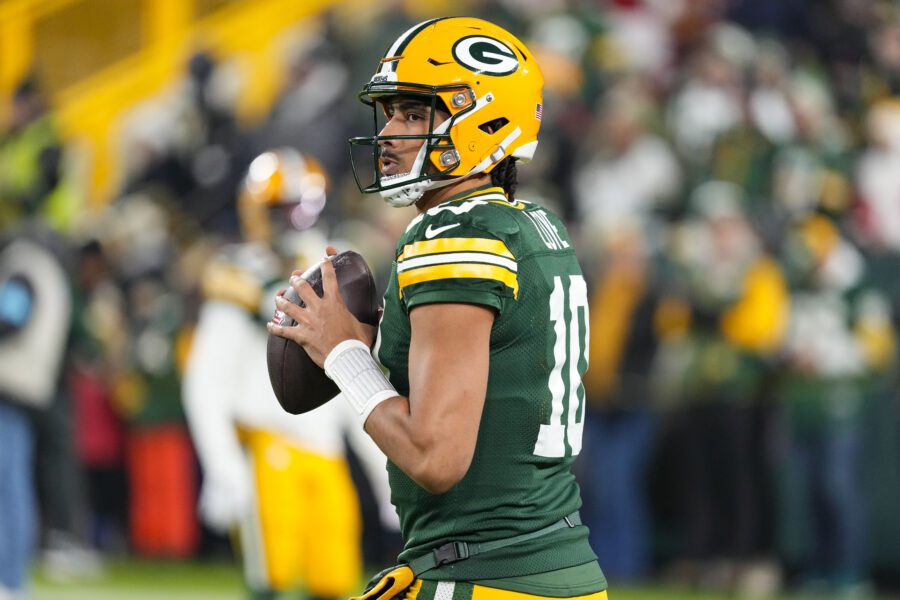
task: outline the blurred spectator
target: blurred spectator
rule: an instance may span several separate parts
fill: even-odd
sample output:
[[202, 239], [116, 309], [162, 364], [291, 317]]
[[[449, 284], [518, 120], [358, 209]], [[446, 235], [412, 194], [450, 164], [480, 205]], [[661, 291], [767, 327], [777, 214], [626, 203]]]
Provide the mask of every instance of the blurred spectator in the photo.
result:
[[181, 250], [179, 237], [186, 234], [175, 225], [183, 215], [150, 194], [132, 193], [107, 208], [101, 222], [103, 243], [86, 246], [82, 273], [87, 299], [99, 312], [84, 316], [112, 320], [116, 327], [97, 322], [83, 340], [78, 372], [85, 432], [83, 447], [97, 491], [105, 490], [96, 509], [99, 514], [98, 544], [120, 543], [102, 536], [127, 534], [129, 545], [138, 555], [170, 558], [192, 556], [198, 547], [199, 527], [195, 512], [197, 479], [194, 455], [181, 404], [180, 379], [188, 328], [187, 302], [189, 291], [178, 282]]
[[656, 80], [664, 78], [665, 70], [670, 66], [673, 55], [674, 43], [671, 25], [678, 16], [681, 9], [678, 2], [662, 2], [658, 0], [640, 1], [625, 0], [609, 2], [609, 9], [605, 16], [609, 21], [609, 43], [617, 58], [618, 68], [627, 73], [645, 74]]
[[300, 586], [315, 598], [335, 598], [350, 592], [361, 578], [359, 507], [343, 452], [344, 404], [331, 402], [310, 413], [290, 416], [280, 407], [270, 385], [266, 364], [266, 322], [272, 318], [274, 294], [289, 271], [311, 265], [324, 250], [323, 238], [311, 229], [326, 203], [326, 176], [318, 163], [289, 148], [262, 153], [251, 165], [238, 197], [244, 242], [227, 246], [209, 264], [203, 277], [203, 302], [182, 385], [186, 411], [204, 475], [199, 507], [201, 516], [214, 529], [224, 532], [240, 527], [246, 582], [253, 600], [272, 598]]
[[128, 306], [129, 346], [127, 361], [115, 383], [114, 398], [127, 424], [127, 450], [129, 489], [129, 526], [131, 546], [137, 554], [150, 557], [189, 558], [196, 550], [199, 538], [199, 527], [195, 512], [197, 481], [193, 451], [181, 403], [179, 351], [186, 344], [182, 298], [173, 291], [167, 273], [147, 272], [130, 281], [126, 289]]
[[[527, 188], [537, 191], [567, 221], [578, 219], [577, 195], [573, 176], [579, 164], [579, 153], [583, 144], [583, 133], [592, 127], [593, 117], [584, 96], [600, 86], [605, 74], [595, 56], [603, 26], [601, 15], [589, 10], [578, 11], [574, 6], [562, 11], [562, 3], [534, 3], [525, 10], [510, 3], [500, 3], [520, 22], [513, 29], [521, 28], [528, 32], [526, 40], [541, 68], [545, 78], [543, 117], [545, 124], [542, 128], [540, 143], [542, 151], [537, 153], [534, 165], [520, 174], [523, 191]], [[487, 20], [503, 25], [492, 10]]]
[[702, 169], [710, 157], [716, 137], [740, 124], [743, 117], [743, 92], [739, 68], [714, 48], [709, 47], [693, 56], [686, 72], [686, 78], [672, 98], [668, 106], [668, 123], [679, 153], [687, 160], [694, 170]]
[[707, 588], [751, 593], [748, 588], [763, 580], [766, 593], [771, 593], [772, 576], [759, 577], [758, 569], [771, 552], [766, 537], [766, 455], [764, 443], [767, 415], [760, 395], [768, 376], [767, 363], [779, 346], [787, 322], [788, 298], [786, 283], [778, 264], [765, 252], [742, 207], [741, 189], [723, 182], [709, 182], [694, 191], [691, 204], [696, 216], [678, 225], [670, 252], [674, 268], [669, 286], [689, 307], [690, 319], [688, 333], [665, 349], [679, 366], [673, 375], [678, 404], [669, 417], [670, 441], [678, 451], [678, 522], [683, 528], [680, 535], [679, 561], [672, 565], [671, 575], [683, 582]]
[[[82, 218], [80, 197], [64, 163], [66, 153], [37, 76], [31, 73], [17, 86], [12, 99], [11, 121], [7, 130], [0, 136], [0, 231], [18, 231], [22, 228], [46, 227], [65, 234]], [[96, 558], [83, 544], [80, 518], [83, 507], [83, 492], [74, 451], [71, 402], [64, 376], [53, 380], [55, 387], [51, 400], [44, 410], [33, 411], [36, 477], [41, 516], [41, 544], [44, 550], [42, 564], [47, 575], [53, 577], [78, 577], [96, 574], [99, 563]], [[45, 231], [37, 239], [62, 257], [67, 253], [67, 241]], [[67, 346], [70, 331], [63, 325], [55, 334]], [[66, 315], [64, 323], [68, 325], [70, 316]]]
[[862, 286], [864, 266], [861, 255], [842, 237], [833, 223], [817, 214], [796, 225], [786, 243], [787, 263], [793, 276], [790, 323], [783, 352], [785, 366], [777, 392], [785, 415], [789, 465], [782, 474], [788, 501], [787, 530], [800, 528], [805, 542], [797, 551], [803, 589], [850, 596], [864, 592], [870, 576], [866, 548], [867, 501], [862, 492], [863, 419], [884, 369], [892, 363], [895, 347], [889, 304], [877, 291]]
[[34, 429], [28, 414], [32, 410], [46, 410], [57, 392], [71, 311], [71, 297], [66, 276], [59, 257], [51, 250], [57, 243], [49, 233], [38, 226], [25, 229], [26, 222], [20, 222], [18, 227], [8, 232], [0, 245], [0, 431], [0, 540], [0, 598], [17, 598], [24, 595], [36, 542], [37, 510], [33, 465]]
[[857, 167], [859, 194], [859, 215], [863, 238], [868, 245], [889, 250], [895, 254], [900, 253], [900, 101], [888, 100], [876, 104], [869, 113], [867, 127], [870, 143], [861, 155]]
[[65, 175], [63, 165], [63, 147], [52, 116], [47, 110], [46, 101], [39, 83], [35, 76], [31, 75], [21, 82], [14, 92], [9, 128], [0, 136], [0, 231], [7, 229], [23, 218], [37, 215], [60, 232], [69, 229], [79, 215], [80, 200], [73, 185]]
[[763, 135], [773, 144], [789, 142], [795, 134], [796, 128], [786, 87], [789, 73], [789, 58], [784, 47], [775, 40], [765, 40], [759, 43], [752, 68], [753, 88], [749, 91], [748, 108], [750, 119]]
[[[848, 212], [852, 199], [852, 187], [850, 180], [849, 141], [834, 112], [834, 108], [826, 90], [819, 81], [808, 75], [797, 73], [789, 84], [788, 92], [793, 114], [794, 132], [790, 139], [783, 140], [773, 159], [772, 189], [773, 209], [783, 225], [801, 219], [813, 211], [819, 211], [838, 216]], [[778, 228], [775, 233], [783, 236], [786, 230]]]
[[897, 39], [881, 38], [880, 32], [888, 32], [892, 21], [889, 4], [863, 0], [833, 0], [819, 9], [807, 10], [809, 37], [823, 68], [829, 73], [829, 94], [834, 97], [836, 111], [848, 121], [855, 122], [868, 104], [878, 97], [898, 92], [895, 85], [898, 66]]
[[653, 536], [646, 478], [656, 425], [653, 385], [653, 364], [658, 343], [657, 316], [661, 304], [649, 241], [643, 229], [633, 224], [619, 227], [615, 234], [604, 238], [602, 255], [604, 260], [598, 271], [590, 303], [591, 367], [584, 379], [587, 407], [585, 424], [586, 432], [580, 466], [581, 482], [584, 493], [583, 517], [591, 532], [591, 543], [612, 586], [637, 582], [648, 576], [651, 569], [650, 543]]
[[722, 63], [716, 68], [722, 70], [721, 76], [727, 83], [736, 112], [734, 120], [720, 129], [713, 137], [707, 166], [695, 167], [694, 174], [700, 176], [699, 183], [705, 180], [715, 180], [729, 182], [741, 188], [743, 209], [751, 220], [756, 221], [769, 210], [772, 160], [776, 143], [783, 140], [791, 126], [789, 110], [780, 90], [762, 78], [757, 87], [752, 87], [748, 75], [756, 66], [765, 75], [765, 53], [761, 55], [756, 41], [737, 26], [721, 24], [711, 31], [708, 52], [712, 52]]
[[648, 230], [656, 224], [660, 214], [669, 208], [678, 195], [681, 183], [680, 165], [668, 144], [648, 130], [647, 122], [653, 109], [652, 102], [636, 80], [622, 82], [608, 93], [599, 109], [599, 123], [594, 133], [584, 141], [587, 159], [575, 172], [575, 188], [579, 219], [585, 228], [600, 235], [614, 235], [619, 225], [631, 223]]
[[163, 96], [141, 107], [132, 114], [126, 127], [125, 154], [130, 163], [128, 177], [122, 192], [123, 197], [138, 192], [151, 193], [176, 205], [182, 213], [205, 231], [233, 237], [238, 236], [238, 228], [234, 192], [250, 157], [246, 135], [238, 126], [234, 113], [237, 79], [230, 70], [220, 65], [210, 52], [198, 52], [190, 58], [185, 79]]
[[83, 280], [79, 276], [83, 254], [79, 253], [75, 261], [67, 261], [66, 266], [75, 268], [74, 281], [70, 281], [73, 307], [70, 329], [65, 332], [67, 346], [60, 384], [48, 408], [34, 415], [36, 438], [36, 470], [41, 511], [42, 548], [41, 565], [43, 576], [55, 581], [68, 582], [97, 577], [100, 573], [102, 565], [98, 554], [89, 542], [86, 520], [89, 508], [83, 470], [77, 450], [81, 431], [77, 431], [80, 420], [76, 417], [79, 406], [76, 398], [82, 393], [73, 363], [77, 356], [77, 344]]
[[[885, 295], [892, 308], [895, 333], [900, 327], [900, 279], [896, 275], [896, 266], [900, 257], [900, 196], [895, 188], [900, 185], [897, 173], [900, 168], [900, 104], [895, 100], [882, 100], [874, 105], [868, 113], [866, 131], [869, 142], [856, 157], [854, 181], [857, 201], [853, 211], [854, 239], [860, 244], [864, 254], [870, 282]], [[896, 382], [893, 387], [896, 393]]]
[[113, 401], [114, 378], [127, 349], [127, 330], [124, 312], [124, 298], [114, 276], [107, 252], [97, 240], [90, 240], [82, 245], [77, 254], [72, 335], [67, 368], [68, 385], [74, 410], [74, 429], [76, 454], [84, 474], [88, 500], [89, 540], [95, 548], [108, 553], [122, 552], [126, 547], [127, 517], [127, 484], [124, 459], [125, 449], [124, 427]]
[[339, 49], [327, 36], [327, 31], [320, 36], [310, 36], [300, 41], [291, 58], [284, 88], [275, 103], [266, 123], [254, 133], [255, 149], [258, 154], [271, 147], [292, 147], [303, 153], [312, 153], [317, 156], [332, 181], [338, 181], [348, 173], [347, 140], [350, 136], [352, 121], [346, 117], [353, 106], [355, 90], [348, 90], [349, 71]]

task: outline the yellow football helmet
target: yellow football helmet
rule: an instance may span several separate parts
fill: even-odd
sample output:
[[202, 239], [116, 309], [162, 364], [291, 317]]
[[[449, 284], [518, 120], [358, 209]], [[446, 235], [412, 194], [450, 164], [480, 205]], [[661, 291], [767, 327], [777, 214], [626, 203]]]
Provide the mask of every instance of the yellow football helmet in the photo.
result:
[[[351, 146], [372, 145], [374, 181], [368, 185], [360, 180], [360, 171], [351, 151], [352, 167], [361, 191], [365, 193], [379, 192], [392, 206], [407, 206], [417, 201], [426, 190], [444, 186], [474, 174], [489, 172], [507, 156], [527, 161], [533, 157], [542, 116], [543, 76], [531, 53], [517, 38], [502, 28], [486, 21], [467, 17], [447, 17], [425, 21], [411, 28], [398, 38], [380, 60], [378, 69], [359, 95], [360, 100], [372, 107], [375, 115], [375, 135], [368, 137], [355, 137], [350, 140]], [[428, 134], [420, 136], [379, 136], [377, 101], [397, 95], [417, 96], [431, 105], [432, 118]], [[382, 177], [379, 166], [379, 141], [400, 138], [422, 138], [423, 144], [411, 172]], [[449, 109], [450, 117], [435, 128], [433, 115], [436, 107]]]
[[249, 241], [276, 244], [278, 236], [287, 231], [296, 231], [309, 228], [314, 224], [326, 203], [327, 176], [317, 161], [291, 148], [281, 148], [262, 153], [252, 161], [240, 190], [238, 200], [238, 212], [244, 237]]

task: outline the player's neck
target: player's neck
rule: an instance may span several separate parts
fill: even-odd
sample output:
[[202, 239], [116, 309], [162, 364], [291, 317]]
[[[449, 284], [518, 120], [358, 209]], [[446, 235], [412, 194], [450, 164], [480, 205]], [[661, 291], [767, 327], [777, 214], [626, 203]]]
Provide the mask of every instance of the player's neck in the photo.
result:
[[450, 185], [440, 188], [429, 190], [424, 193], [422, 197], [415, 205], [420, 214], [444, 202], [469, 190], [475, 189], [490, 184], [491, 180], [490, 175], [486, 174], [480, 174], [480, 175], [469, 177]]

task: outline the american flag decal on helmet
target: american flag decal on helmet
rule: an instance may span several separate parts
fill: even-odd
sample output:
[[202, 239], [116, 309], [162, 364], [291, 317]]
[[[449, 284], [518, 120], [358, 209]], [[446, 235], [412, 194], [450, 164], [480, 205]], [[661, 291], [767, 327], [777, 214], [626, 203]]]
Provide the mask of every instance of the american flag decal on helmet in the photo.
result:
[[536, 120], [541, 121], [542, 119], [542, 104], [537, 102], [535, 112], [535, 116]]

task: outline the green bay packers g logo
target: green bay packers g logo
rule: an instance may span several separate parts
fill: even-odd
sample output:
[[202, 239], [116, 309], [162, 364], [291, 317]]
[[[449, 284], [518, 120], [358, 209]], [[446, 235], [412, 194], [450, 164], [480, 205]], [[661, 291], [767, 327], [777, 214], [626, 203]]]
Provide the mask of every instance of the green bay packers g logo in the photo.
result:
[[482, 73], [497, 76], [508, 75], [516, 71], [519, 65], [518, 58], [510, 48], [500, 41], [489, 37], [476, 35], [463, 38], [455, 43], [452, 50], [454, 59], [460, 64], [478, 74]]

